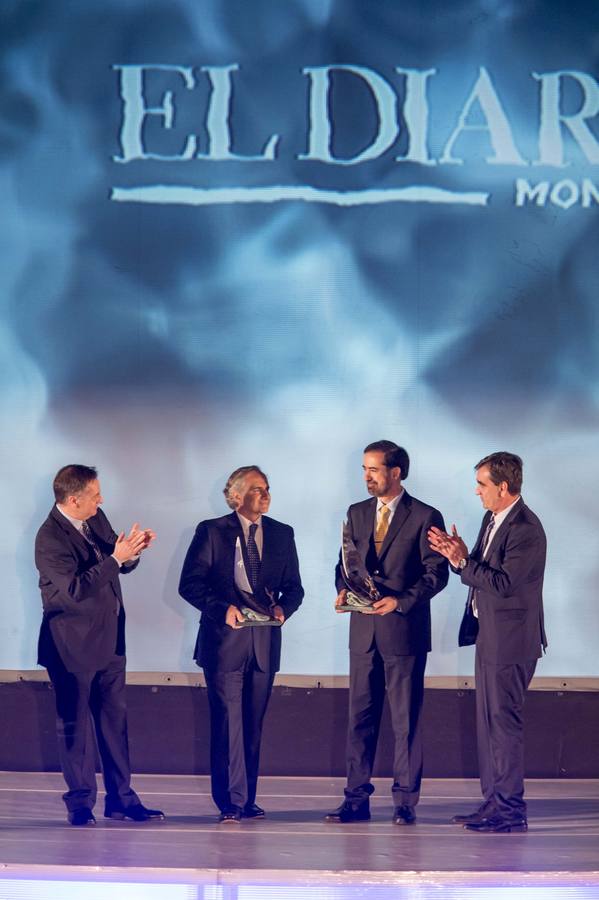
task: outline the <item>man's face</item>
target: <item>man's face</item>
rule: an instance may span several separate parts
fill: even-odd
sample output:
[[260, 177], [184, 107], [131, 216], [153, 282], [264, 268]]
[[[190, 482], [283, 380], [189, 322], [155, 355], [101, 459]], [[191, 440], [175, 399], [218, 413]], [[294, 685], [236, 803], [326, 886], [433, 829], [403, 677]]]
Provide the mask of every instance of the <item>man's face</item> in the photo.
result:
[[366, 452], [363, 458], [363, 466], [364, 477], [368, 491], [372, 496], [384, 498], [388, 496], [394, 496], [399, 492], [401, 473], [399, 467], [390, 468], [385, 465], [384, 460], [384, 454], [382, 451]]
[[242, 490], [238, 493], [239, 503], [236, 511], [246, 518], [251, 521], [256, 521], [260, 515], [267, 513], [269, 508], [271, 499], [270, 497], [269, 486], [265, 478], [258, 473], [249, 473], [245, 479]]
[[475, 492], [480, 498], [484, 509], [489, 510], [494, 513], [499, 512], [505, 507], [510, 499], [508, 495], [507, 486], [507, 482], [501, 482], [498, 486], [491, 480], [489, 468], [485, 465], [480, 467], [476, 472], [476, 481], [477, 485]]
[[74, 518], [81, 520], [85, 520], [95, 515], [99, 506], [103, 501], [101, 494], [99, 479], [94, 479], [87, 484], [83, 491], [69, 499], [69, 513]]

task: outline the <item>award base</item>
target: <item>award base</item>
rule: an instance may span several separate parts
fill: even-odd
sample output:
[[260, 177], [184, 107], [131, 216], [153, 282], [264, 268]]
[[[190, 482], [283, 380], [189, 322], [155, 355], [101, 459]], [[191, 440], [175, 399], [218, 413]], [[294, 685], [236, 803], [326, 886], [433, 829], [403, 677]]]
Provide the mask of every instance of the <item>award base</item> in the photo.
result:
[[244, 616], [244, 620], [236, 624], [238, 628], [244, 627], [277, 626], [281, 626], [282, 623], [278, 620], [270, 616], [259, 613], [247, 607], [242, 607], [240, 610]]
[[348, 591], [346, 595], [346, 601], [336, 609], [342, 611], [356, 612], [366, 614], [375, 614], [375, 610], [373, 608], [373, 601], [359, 596], [351, 591]]

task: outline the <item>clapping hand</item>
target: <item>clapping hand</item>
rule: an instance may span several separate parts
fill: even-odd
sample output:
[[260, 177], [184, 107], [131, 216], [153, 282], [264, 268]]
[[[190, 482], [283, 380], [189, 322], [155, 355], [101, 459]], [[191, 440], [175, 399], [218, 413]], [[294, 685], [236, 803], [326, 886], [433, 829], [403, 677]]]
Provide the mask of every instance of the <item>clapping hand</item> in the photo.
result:
[[126, 537], [124, 532], [120, 533], [115, 544], [113, 554], [117, 561], [121, 564], [137, 557], [150, 545], [157, 535], [150, 529], [140, 529], [138, 523], [134, 523], [129, 533]]
[[468, 557], [469, 553], [467, 546], [458, 533], [455, 525], [452, 525], [451, 535], [435, 526], [430, 528], [427, 534], [429, 544], [432, 550], [447, 558], [452, 566], [457, 567], [461, 559]]

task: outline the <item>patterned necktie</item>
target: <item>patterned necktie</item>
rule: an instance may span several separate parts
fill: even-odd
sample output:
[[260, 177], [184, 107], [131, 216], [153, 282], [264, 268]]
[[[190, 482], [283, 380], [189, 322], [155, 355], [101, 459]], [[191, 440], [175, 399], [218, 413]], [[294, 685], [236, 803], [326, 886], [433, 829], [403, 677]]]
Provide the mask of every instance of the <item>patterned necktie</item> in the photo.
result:
[[482, 559], [484, 559], [489, 546], [489, 541], [492, 532], [495, 526], [495, 516], [492, 514], [485, 531], [481, 547], [482, 547]]
[[[487, 550], [488, 550], [490, 537], [495, 525], [495, 519], [494, 514], [492, 514], [484, 533], [481, 545], [480, 559], [484, 561]], [[477, 589], [472, 588], [470, 601], [474, 615], [478, 618], [478, 606]]]
[[382, 505], [379, 512], [374, 540], [377, 556], [380, 556], [380, 552], [389, 527], [390, 508], [386, 505]]
[[[83, 520], [81, 527], [81, 531], [83, 535], [92, 548], [96, 557], [97, 562], [100, 563], [105, 557], [98, 545], [96, 541], [93, 533], [86, 520]], [[115, 600], [115, 614], [119, 615], [121, 606], [121, 602], [117, 596]]]
[[250, 524], [247, 542], [247, 554], [249, 567], [249, 571], [247, 572], [248, 578], [252, 591], [255, 591], [258, 583], [261, 563], [260, 557], [255, 539], [255, 535], [258, 528], [258, 524]]
[[97, 561], [101, 562], [103, 558], [102, 552], [97, 544], [92, 531], [87, 523], [84, 519], [81, 526], [81, 530], [83, 535], [94, 551]]

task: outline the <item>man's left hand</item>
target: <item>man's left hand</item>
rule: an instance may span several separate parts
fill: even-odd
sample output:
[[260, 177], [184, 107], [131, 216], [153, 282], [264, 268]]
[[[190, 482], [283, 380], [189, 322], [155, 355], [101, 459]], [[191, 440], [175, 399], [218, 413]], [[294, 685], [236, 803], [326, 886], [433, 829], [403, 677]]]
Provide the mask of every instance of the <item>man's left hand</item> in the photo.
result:
[[156, 539], [156, 533], [150, 529], [141, 529], [138, 523], [134, 523], [129, 534], [129, 539], [134, 536], [143, 535], [144, 540], [141, 549], [144, 550]]
[[396, 597], [386, 596], [372, 604], [372, 614], [385, 615], [398, 609], [398, 601]]
[[283, 624], [285, 620], [284, 612], [281, 606], [275, 605], [273, 609], [272, 614], [273, 618]]

